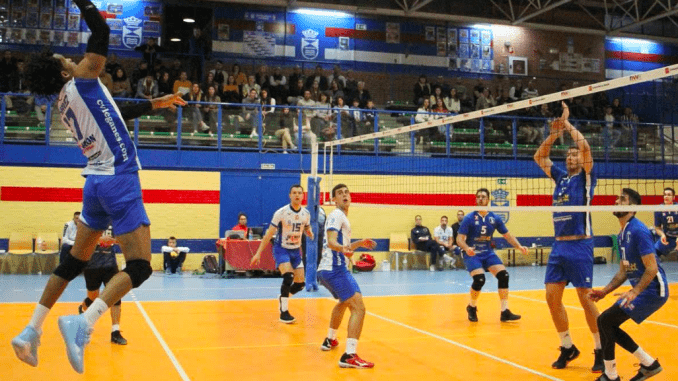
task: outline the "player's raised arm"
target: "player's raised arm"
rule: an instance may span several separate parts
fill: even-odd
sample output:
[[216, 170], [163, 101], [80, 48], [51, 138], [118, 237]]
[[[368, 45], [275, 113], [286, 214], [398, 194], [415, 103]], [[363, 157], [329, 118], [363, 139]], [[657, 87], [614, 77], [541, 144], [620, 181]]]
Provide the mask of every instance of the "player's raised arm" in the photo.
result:
[[554, 142], [559, 138], [563, 131], [562, 128], [562, 123], [556, 121], [551, 124], [550, 134], [549, 135], [540, 146], [534, 156], [535, 163], [537, 163], [547, 176], [551, 177], [551, 168], [553, 164], [550, 158], [550, 150]]
[[85, 55], [78, 65], [74, 73], [74, 77], [93, 79], [97, 78], [105, 66], [106, 58], [108, 53], [110, 29], [94, 4], [89, 0], [73, 0], [80, 10], [83, 17], [87, 25], [92, 32], [88, 42]]
[[559, 119], [563, 124], [562, 128], [566, 131], [569, 132], [573, 140], [577, 146], [582, 156], [583, 161], [583, 165], [585, 172], [590, 174], [594, 163], [592, 155], [590, 146], [585, 138], [581, 132], [579, 131], [567, 120], [569, 116], [569, 107], [562, 101], [563, 109], [563, 113], [560, 119]]

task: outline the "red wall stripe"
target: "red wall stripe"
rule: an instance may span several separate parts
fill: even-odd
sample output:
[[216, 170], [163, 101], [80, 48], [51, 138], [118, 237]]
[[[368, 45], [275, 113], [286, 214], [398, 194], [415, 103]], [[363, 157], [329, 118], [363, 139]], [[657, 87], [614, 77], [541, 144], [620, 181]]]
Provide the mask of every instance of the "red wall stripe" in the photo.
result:
[[[552, 195], [523, 195], [519, 194], [515, 203], [519, 206], [552, 206]], [[618, 196], [614, 195], [595, 195], [592, 201], [592, 205], [614, 205], [615, 202]], [[663, 203], [663, 196], [642, 196], [641, 199], [643, 205], [657, 205]]]
[[[56, 188], [34, 187], [0, 187], [0, 201], [7, 201], [36, 202], [82, 202], [82, 189], [78, 188]], [[143, 190], [143, 198], [145, 203], [184, 204], [220, 204], [220, 191], [190, 190]]]
[[606, 51], [606, 58], [613, 59], [642, 62], [667, 63], [674, 62], [678, 60], [674, 57], [665, 55], [657, 54], [649, 54], [629, 52], [615, 51]]

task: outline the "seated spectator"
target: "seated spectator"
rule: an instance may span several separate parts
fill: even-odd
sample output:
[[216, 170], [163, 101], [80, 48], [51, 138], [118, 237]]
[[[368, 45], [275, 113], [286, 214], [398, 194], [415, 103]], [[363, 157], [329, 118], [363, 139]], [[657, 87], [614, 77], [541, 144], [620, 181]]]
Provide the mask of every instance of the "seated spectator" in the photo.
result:
[[[40, 123], [44, 125], [46, 119], [47, 107], [48, 104], [52, 104], [56, 100], [57, 96], [46, 96], [36, 95], [34, 98], [34, 110], [36, 114], [36, 117]], [[51, 110], [53, 113], [54, 109], [52, 106]]]
[[[355, 135], [354, 134], [355, 124], [350, 114], [348, 105], [345, 104], [345, 100], [341, 97], [338, 97], [336, 106], [332, 109], [332, 118], [335, 122], [337, 127], [332, 126], [330, 130], [336, 132], [340, 122], [341, 124], [341, 138], [351, 137]], [[329, 140], [331, 138], [328, 133], [323, 135]]]
[[210, 72], [213, 76], [213, 80], [220, 86], [224, 84], [229, 75], [227, 71], [225, 70], [224, 70], [222, 61], [218, 60], [215, 62], [215, 66]]
[[[374, 128], [375, 124], [376, 114], [377, 114], [375, 105], [373, 100], [369, 100], [367, 103], [367, 106], [365, 110], [362, 114], [362, 118], [364, 127], [364, 133], [377, 132]], [[355, 105], [355, 99], [354, 102]]]
[[315, 115], [315, 110], [311, 108], [316, 107], [316, 102], [311, 98], [311, 94], [309, 90], [305, 90], [303, 93], [303, 98], [296, 103], [297, 106], [303, 107], [301, 111], [305, 118], [309, 121], [310, 126], [310, 121]]
[[163, 267], [167, 275], [168, 274], [182, 274], [182, 269], [187, 253], [191, 250], [187, 247], [177, 247], [177, 242], [175, 236], [170, 236], [165, 247], [163, 245], [161, 250], [163, 254]]
[[232, 65], [231, 75], [234, 76], [236, 85], [240, 87], [248, 82], [248, 78], [246, 74], [245, 73], [241, 71], [240, 66], [237, 62]]
[[301, 93], [297, 96], [303, 97], [303, 90], [305, 87], [305, 81], [306, 77], [302, 72], [301, 68], [299, 65], [295, 65], [293, 69], [293, 73], [289, 76], [289, 81], [288, 79], [289, 87], [292, 88], [300, 79], [302, 80], [301, 84], [300, 89], [302, 89]]
[[364, 112], [360, 110], [359, 100], [356, 97], [352, 102], [352, 106], [349, 112], [350, 117], [348, 122], [352, 125], [351, 129], [353, 136], [362, 135], [372, 131], [366, 131], [365, 118]]
[[[199, 129], [204, 133], [209, 132], [210, 128], [204, 121], [204, 115], [205, 105], [198, 103], [190, 103], [184, 107], [184, 109], [193, 127], [193, 132], [197, 133]], [[194, 83], [190, 92], [182, 98], [188, 102], [205, 102], [205, 97], [198, 83]]]
[[257, 137], [258, 122], [259, 116], [258, 117], [259, 110], [258, 106], [261, 104], [259, 99], [257, 96], [257, 89], [252, 88], [249, 92], [247, 97], [243, 99], [241, 103], [243, 104], [241, 117], [238, 119], [239, 123], [237, 127], [238, 132], [242, 134], [250, 134], [250, 137]]
[[[176, 57], [172, 62], [172, 64], [169, 69], [170, 75], [170, 81], [173, 85], [176, 80], [180, 79], [181, 73], [181, 72], [185, 70], [182, 68], [182, 64], [180, 60]], [[190, 91], [190, 85], [188, 90]]]
[[443, 76], [441, 75], [440, 75], [436, 77], [436, 80], [434, 84], [433, 82], [432, 88], [434, 89], [437, 87], [441, 88], [441, 96], [443, 97], [447, 94], [449, 94], [450, 88], [450, 87], [445, 81]]
[[3, 56], [0, 62], [0, 92], [10, 92], [10, 83], [12, 82], [12, 78], [16, 76], [18, 71], [17, 62], [16, 58], [12, 57], [12, 51], [8, 50], [3, 51]]
[[287, 153], [287, 148], [289, 147], [293, 150], [297, 149], [292, 140], [291, 134], [297, 121], [297, 116], [290, 112], [290, 107], [285, 107], [280, 115], [278, 119], [279, 122], [277, 126], [278, 129], [275, 132], [275, 136], [279, 138], [281, 141], [283, 149], [283, 153]]
[[299, 128], [296, 122], [297, 120], [295, 119], [294, 129], [293, 133], [294, 139], [297, 143], [298, 146], [302, 146], [303, 143], [309, 147], [317, 143], [317, 139], [316, 135], [312, 132], [310, 122], [308, 118], [304, 115], [302, 115], [302, 125], [301, 129], [302, 141], [300, 142], [298, 141], [299, 135]]
[[249, 95], [251, 90], [255, 90], [256, 92], [256, 96], [258, 97], [261, 91], [261, 87], [256, 83], [256, 79], [254, 75], [250, 75], [249, 77], [248, 75], [248, 83], [241, 85], [243, 97], [247, 97]]
[[320, 93], [320, 100], [314, 103], [315, 110], [313, 110], [313, 116], [311, 119], [311, 127], [315, 134], [321, 136], [327, 140], [333, 139], [336, 133], [336, 127], [332, 125], [332, 113], [331, 106], [328, 100], [328, 96], [324, 93]]
[[417, 250], [429, 252], [431, 256], [430, 265], [430, 271], [435, 271], [438, 257], [444, 258], [445, 252], [437, 242], [432, 237], [428, 228], [422, 225], [422, 217], [418, 214], [415, 218], [415, 226], [411, 231], [411, 240], [415, 245]]
[[449, 263], [450, 268], [454, 268], [456, 260], [451, 256], [447, 253], [453, 253], [456, 246], [453, 240], [453, 236], [454, 236], [452, 228], [448, 226], [448, 216], [442, 216], [440, 221], [440, 225], [434, 229], [434, 236], [435, 240], [443, 249], [446, 253], [444, 254], [442, 259]]
[[489, 88], [484, 88], [486, 89], [483, 89], [478, 98], [476, 104], [476, 110], [480, 110], [496, 106], [496, 102], [494, 98], [490, 95], [490, 91]]
[[180, 92], [185, 95], [191, 92], [192, 82], [188, 80], [188, 76], [186, 71], [181, 71], [179, 79], [175, 80], [173, 86], [173, 94]]
[[164, 71], [162, 75], [158, 81], [158, 95], [161, 96], [167, 95], [169, 94], [173, 94], [173, 83], [171, 82], [170, 75], [169, 71]]
[[239, 88], [235, 81], [235, 77], [233, 75], [229, 75], [226, 81], [223, 85], [221, 89], [221, 97], [223, 102], [230, 103], [240, 103], [242, 99], [240, 96], [241, 93]]
[[516, 79], [512, 87], [510, 88], [509, 93], [509, 97], [512, 101], [516, 101], [520, 99], [521, 99], [523, 92], [523, 87], [522, 80], [520, 79]]
[[500, 95], [497, 97], [495, 101], [496, 105], [501, 105], [512, 102], [511, 98], [509, 96], [509, 89], [505, 88], [502, 88], [501, 91]]
[[604, 120], [605, 110], [609, 104], [609, 101], [605, 92], [599, 92], [593, 94], [592, 98], [593, 108], [593, 117], [597, 120]]
[[433, 94], [430, 97], [430, 104], [432, 105], [436, 105], [438, 100], [438, 99], [443, 100], [443, 96], [442, 89], [440, 86], [434, 86], [433, 90]]
[[268, 66], [266, 65], [260, 65], [257, 72], [255, 75], [255, 81], [260, 87], [260, 89], [268, 89], [269, 87], [269, 79]]
[[463, 108], [465, 102], [467, 101], [469, 97], [467, 88], [464, 85], [461, 77], [457, 77], [456, 82], [452, 87], [455, 89], [457, 97], [459, 100]]
[[210, 104], [204, 106], [206, 115], [208, 122], [209, 130], [202, 132], [207, 132], [211, 133], [217, 131], [218, 116], [219, 104], [221, 100], [219, 96], [216, 92], [216, 88], [217, 84], [215, 84], [207, 87], [207, 93], [204, 98], [204, 102], [209, 102]]
[[483, 82], [482, 79], [478, 78], [478, 82], [473, 88], [473, 102], [474, 106], [477, 106], [478, 100], [481, 96], [483, 92], [486, 87]]
[[116, 70], [113, 74], [113, 80], [111, 93], [113, 97], [120, 98], [128, 98], [132, 96], [131, 87], [130, 83], [127, 77], [125, 70], [120, 66]]
[[620, 120], [622, 116], [623, 114], [624, 116], [624, 108], [621, 104], [619, 98], [614, 98], [611, 105], [612, 109], [612, 115], [614, 116], [615, 120]]
[[67, 256], [70, 252], [74, 244], [75, 237], [77, 232], [77, 227], [79, 222], [80, 212], [76, 211], [73, 215], [72, 219], [65, 223], [62, 236], [62, 243], [59, 258], [61, 264], [65, 260]]
[[122, 68], [122, 66], [117, 60], [117, 55], [114, 53], [110, 53], [108, 56], [105, 67], [105, 71], [112, 75], [111, 76], [115, 77], [115, 74], [118, 68]]
[[312, 88], [314, 82], [318, 81], [319, 87], [318, 85], [320, 91], [326, 91], [328, 88], [328, 83], [327, 79], [323, 74], [323, 70], [321, 65], [316, 65], [314, 73], [306, 78], [305, 84], [306, 88]]
[[209, 86], [214, 86], [215, 90], [219, 88], [219, 84], [215, 81], [213, 72], [208, 72], [206, 77], [204, 81], [201, 85], [201, 89], [203, 93], [207, 93], [207, 90]]
[[[297, 105], [300, 100], [304, 99], [304, 94], [306, 90], [304, 86], [304, 81], [301, 77], [296, 81], [291, 83], [288, 94], [287, 101], [288, 105]], [[310, 92], [309, 97], [310, 99]]]
[[275, 99], [277, 104], [282, 104], [287, 98], [287, 78], [283, 75], [280, 67], [276, 66], [273, 71], [269, 78], [269, 82], [270, 96]]
[[148, 67], [148, 63], [145, 61], [140, 61], [135, 69], [133, 70], [131, 78], [131, 84], [133, 88], [133, 92], [136, 94], [138, 90], [136, 87], [140, 81], [150, 74], [152, 75], [151, 71]]
[[357, 88], [357, 80], [353, 78], [353, 74], [352, 70], [347, 70], [345, 74], [346, 84], [344, 88], [343, 87], [344, 94], [352, 94]]
[[330, 85], [330, 89], [332, 81], [336, 81], [338, 86], [339, 90], [343, 90], [346, 86], [346, 79], [341, 73], [341, 69], [339, 65], [334, 65], [333, 69], [333, 73], [331, 74], [327, 77], [327, 81]]
[[159, 90], [158, 85], [150, 72], [146, 77], [140, 80], [137, 86], [136, 98], [150, 100], [158, 97]]
[[363, 81], [358, 81], [357, 84], [357, 89], [351, 93], [350, 98], [353, 99], [357, 98], [360, 102], [360, 107], [362, 108], [366, 107], [367, 101], [371, 99], [372, 99], [371, 95], [367, 89], [365, 89], [365, 82]]
[[461, 112], [461, 102], [458, 94], [455, 87], [452, 87], [450, 90], [449, 95], [443, 99], [445, 106], [449, 112], [457, 114]]
[[330, 83], [330, 87], [328, 91], [328, 92], [330, 99], [330, 103], [334, 105], [336, 105], [336, 99], [339, 97], [344, 97], [345, 99], [345, 93], [341, 90], [340, 86], [336, 80], [332, 80]]
[[539, 96], [539, 93], [535, 86], [534, 81], [529, 81], [528, 83], [528, 87], [523, 90], [521, 97], [521, 99], [527, 99], [534, 98]]
[[269, 96], [268, 89], [265, 88], [261, 90], [260, 100], [262, 107], [262, 119], [263, 127], [267, 126], [269, 120], [273, 120], [273, 116], [276, 111], [275, 104], [276, 106], [276, 100]]
[[[432, 120], [442, 119], [448, 116], [449, 113], [445, 106], [442, 98], [438, 98], [435, 107], [431, 111], [432, 113], [436, 113], [436, 115], [432, 115]], [[438, 134], [437, 138], [445, 139], [446, 132], [447, 128], [445, 124], [437, 126]], [[450, 127], [450, 137], [452, 138], [453, 131]]]
[[13, 96], [5, 95], [4, 97], [7, 109], [15, 110], [20, 115], [28, 115], [34, 108], [35, 103], [33, 95], [31, 97], [24, 75], [24, 69], [25, 65], [24, 61], [20, 59], [16, 60], [12, 57], [11, 62], [15, 62], [16, 67], [13, 72], [9, 77], [5, 76], [4, 79], [9, 81], [9, 92], [16, 93], [26, 94], [26, 96]]
[[239, 231], [243, 231], [244, 233], [245, 238], [248, 238], [250, 230], [247, 225], [248, 221], [246, 214], [242, 212], [238, 214], [238, 223], [229, 230]]
[[[430, 98], [424, 98], [423, 102], [417, 111], [415, 118], [415, 123], [422, 123], [427, 122], [432, 119], [430, 106]], [[415, 135], [418, 140], [419, 144], [423, 144], [425, 142], [430, 142], [433, 134], [432, 129], [429, 129], [416, 130]]]
[[427, 81], [427, 75], [421, 74], [418, 82], [414, 86], [413, 92], [414, 96], [413, 103], [416, 105], [421, 105], [424, 101], [424, 99], [428, 99], [430, 104], [430, 97], [432, 93], [431, 85]]
[[[316, 102], [320, 101], [320, 95], [322, 94], [326, 94], [325, 92], [320, 89], [320, 86], [318, 81], [314, 81], [309, 89], [308, 89], [311, 93], [311, 99], [315, 101]], [[329, 97], [328, 99], [328, 104], [329, 102]]]

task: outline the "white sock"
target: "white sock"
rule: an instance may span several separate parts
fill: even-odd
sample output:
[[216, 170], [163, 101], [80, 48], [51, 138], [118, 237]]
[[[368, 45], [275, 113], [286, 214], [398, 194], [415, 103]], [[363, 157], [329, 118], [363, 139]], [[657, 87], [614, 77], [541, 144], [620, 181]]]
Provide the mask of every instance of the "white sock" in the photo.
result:
[[616, 365], [616, 360], [612, 360], [608, 361], [609, 360], [604, 360], [605, 368], [605, 373], [610, 379], [614, 379], [618, 378], [618, 375]]
[[470, 298], [469, 305], [472, 307], [476, 307], [477, 305], [477, 300], [471, 299]]
[[281, 297], [280, 300], [280, 308], [281, 312], [287, 311], [288, 309], [288, 302], [289, 298], [287, 297]]
[[568, 329], [567, 331], [562, 332], [558, 332], [561, 342], [561, 346], [567, 349], [571, 348], [573, 345], [573, 343]]
[[93, 327], [98, 320], [108, 309], [107, 305], [101, 298], [96, 298], [87, 310], [83, 314], [83, 316], [90, 327]]
[[597, 333], [593, 333], [594, 343], [594, 347], [596, 350], [600, 350], [602, 347], [601, 343], [600, 334], [598, 331]]
[[335, 340], [337, 337], [337, 330], [335, 329], [329, 328], [328, 331], [327, 337], [332, 340]]
[[643, 365], [647, 367], [648, 366], [652, 365], [653, 364], [655, 360], [650, 356], [640, 347], [638, 347], [638, 348], [633, 354], [640, 362]]
[[40, 336], [42, 333], [42, 326], [50, 310], [50, 309], [38, 303], [35, 309], [34, 308], [34, 313], [28, 325], [34, 329]]
[[349, 354], [355, 354], [357, 350], [358, 340], [358, 339], [347, 338], [346, 343], [346, 353]]
[[500, 303], [501, 309], [502, 312], [506, 310], [508, 307], [508, 299], [500, 299]]
[[115, 324], [113, 325], [112, 326], [111, 332], [112, 330], [112, 332], [119, 331], [120, 329], [120, 328], [119, 324]]

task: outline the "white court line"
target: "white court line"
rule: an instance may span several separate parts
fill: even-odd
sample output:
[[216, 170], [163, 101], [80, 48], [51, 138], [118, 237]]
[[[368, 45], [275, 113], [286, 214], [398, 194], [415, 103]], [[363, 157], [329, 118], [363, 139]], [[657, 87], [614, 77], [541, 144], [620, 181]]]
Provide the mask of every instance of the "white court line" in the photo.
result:
[[129, 295], [133, 298], [136, 305], [140, 311], [149, 326], [158, 340], [181, 377], [185, 381], [190, 381], [190, 379], [177, 359], [169, 347], [166, 343], [141, 304], [137, 299], [133, 292], [130, 292]]
[[424, 330], [419, 329], [397, 321], [384, 317], [368, 311], [367, 314], [391, 323], [397, 325], [404, 327], [424, 335], [429, 336], [475, 353], [489, 358], [496, 361], [509, 365], [533, 374], [555, 381], [563, 381], [563, 380], [535, 370], [526, 367], [502, 358], [490, 354], [457, 342]]
[[[644, 323], [649, 323], [664, 326], [678, 329], [678, 325], [649, 320], [645, 320]], [[546, 301], [541, 300], [527, 297], [513, 294], [511, 294], [512, 299], [513, 298], [517, 298], [541, 303], [546, 304]], [[583, 308], [574, 306], [564, 305], [567, 308], [583, 311]]]

